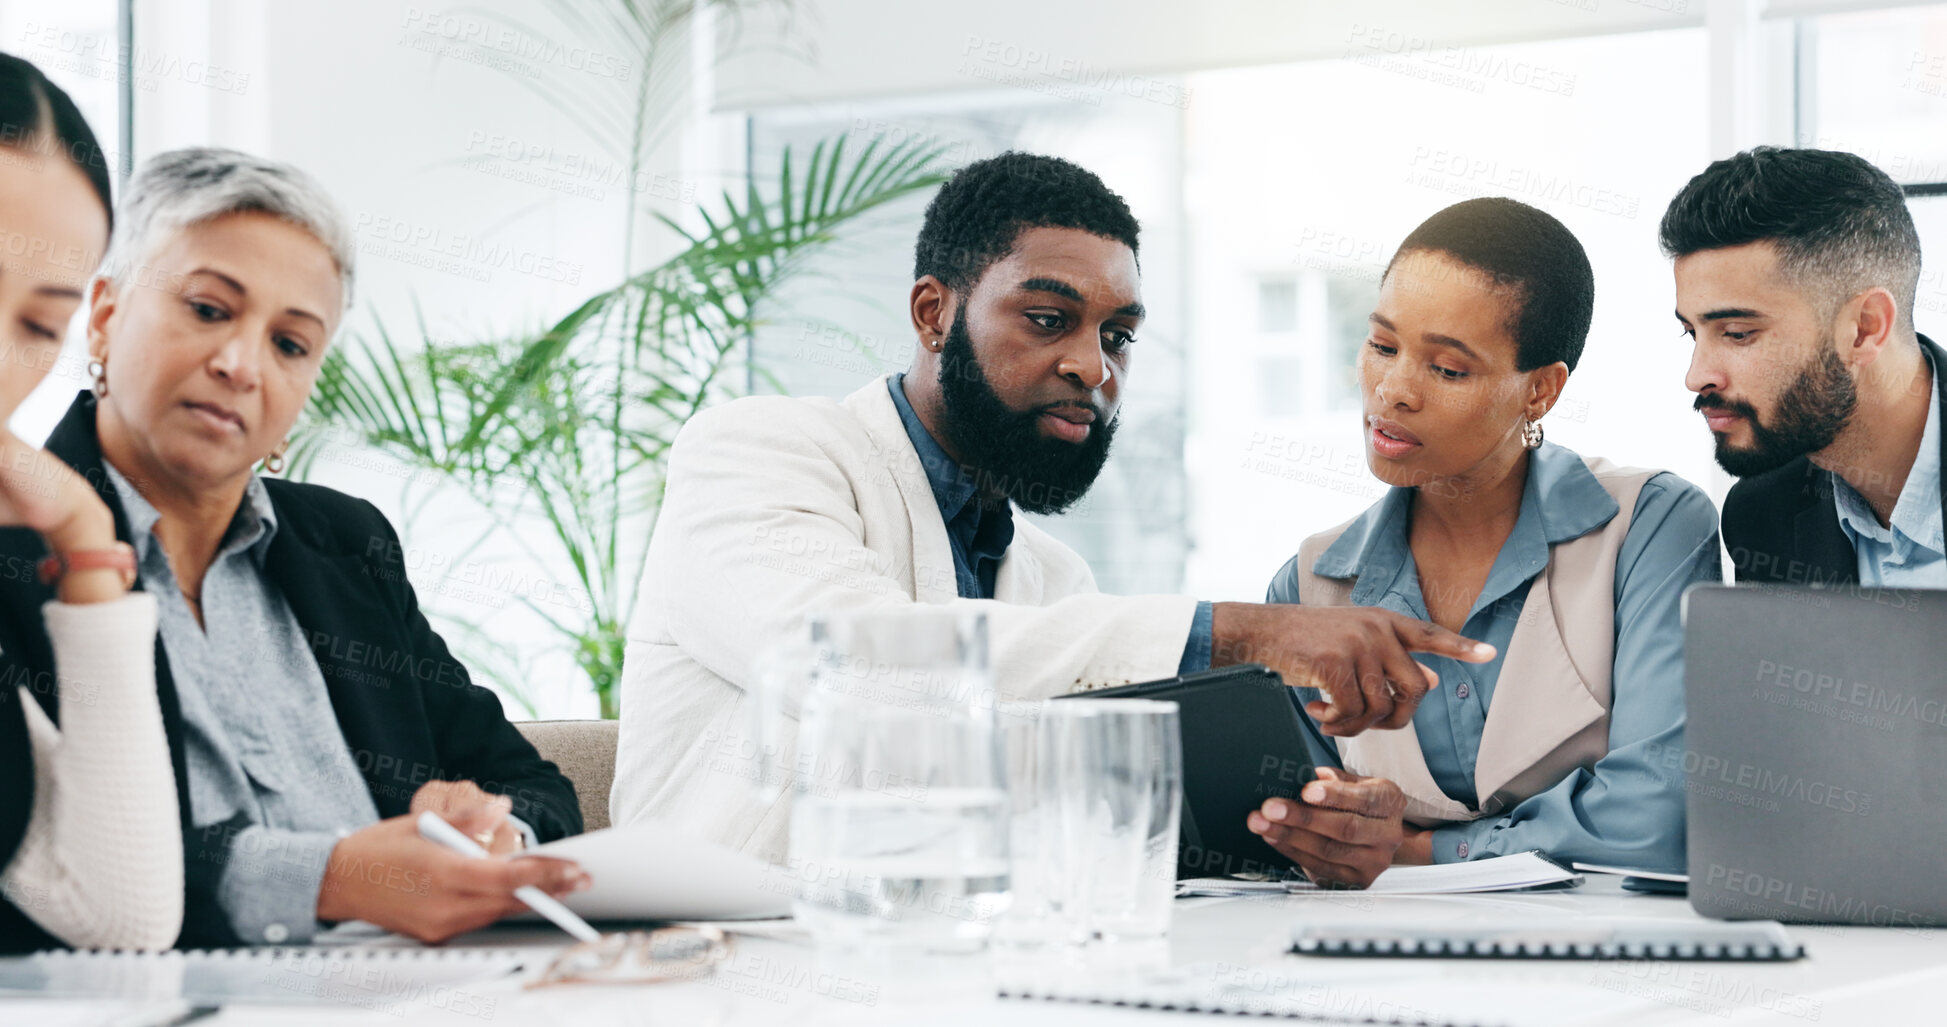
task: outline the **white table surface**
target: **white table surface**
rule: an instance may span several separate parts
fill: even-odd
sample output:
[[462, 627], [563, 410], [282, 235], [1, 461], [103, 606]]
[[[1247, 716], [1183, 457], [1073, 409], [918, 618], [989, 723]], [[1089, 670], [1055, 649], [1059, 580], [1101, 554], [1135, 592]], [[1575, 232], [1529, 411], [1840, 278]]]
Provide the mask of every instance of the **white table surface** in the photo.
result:
[[[962, 961], [941, 972], [886, 971], [822, 958], [802, 941], [740, 936], [731, 957], [708, 980], [651, 986], [569, 986], [525, 991], [514, 978], [464, 986], [464, 994], [427, 994], [412, 1001], [302, 1007], [230, 1006], [196, 1027], [348, 1025], [700, 1025], [1004, 1024], [1009, 1026], [1210, 1023], [1207, 1015], [993, 998], [997, 972], [1012, 980], [1081, 983], [1133, 964], [1164, 964], [1300, 997], [1300, 1007], [1329, 1022], [1406, 1019], [1544, 1025], [1867, 1024], [1879, 1027], [1947, 1023], [1947, 934], [1935, 931], [1816, 927], [1788, 928], [1809, 954], [1801, 961], [1782, 963], [1311, 958], [1284, 954], [1290, 926], [1306, 917], [1399, 916], [1427, 922], [1521, 915], [1696, 919], [1683, 898], [1623, 893], [1616, 878], [1592, 876], [1582, 888], [1562, 893], [1430, 897], [1374, 896], [1357, 893], [1179, 900], [1170, 941], [1160, 946], [1107, 946], [1079, 957]], [[100, 1004], [0, 998], [0, 1025], [118, 1023]], [[533, 948], [536, 961], [559, 944], [556, 933], [522, 927], [483, 932], [455, 943]]]

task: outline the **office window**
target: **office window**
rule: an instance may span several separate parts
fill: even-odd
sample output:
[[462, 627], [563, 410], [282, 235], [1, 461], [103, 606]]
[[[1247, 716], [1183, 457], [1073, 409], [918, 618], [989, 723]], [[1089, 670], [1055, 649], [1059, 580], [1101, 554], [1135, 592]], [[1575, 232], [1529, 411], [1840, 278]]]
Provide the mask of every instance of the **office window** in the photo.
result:
[[[1189, 77], [1183, 198], [1193, 226], [1184, 263], [1191, 277], [1191, 428], [1186, 447], [1193, 548], [1183, 588], [1208, 599], [1252, 599], [1306, 537], [1356, 514], [1384, 493], [1365, 465], [1355, 365], [1380, 276], [1402, 237], [1435, 211], [1472, 196], [1512, 196], [1559, 217], [1581, 240], [1596, 270], [1598, 306], [1587, 350], [1565, 393], [1562, 417], [1549, 419], [1548, 438], [1617, 462], [1666, 468], [1707, 486], [1713, 467], [1707, 438], [1690, 416], [1682, 381], [1689, 349], [1670, 325], [1671, 272], [1656, 250], [1655, 228], [1666, 199], [1708, 162], [1706, 34], [1696, 27], [1487, 47], [1468, 53], [1482, 67], [1519, 67], [1532, 71], [1518, 82], [1489, 75], [1424, 74], [1414, 61], [1367, 60], [1362, 55], [1197, 73]], [[1258, 284], [1267, 266], [1289, 266], [1295, 276], [1297, 330], [1282, 350], [1261, 329]], [[1269, 390], [1239, 376], [1275, 374], [1274, 368], [1304, 367], [1296, 388], [1280, 386], [1277, 406], [1235, 401], [1240, 389]], [[1298, 356], [1300, 363], [1272, 365], [1266, 354]]]
[[1873, 161], [1902, 183], [1947, 183], [1947, 134], [1940, 131], [1943, 117], [1947, 117], [1947, 4], [1808, 18], [1801, 21], [1801, 87], [1810, 86], [1810, 102], [1801, 104], [1798, 134], [1803, 145], [1849, 150]]
[[1288, 279], [1261, 280], [1258, 285], [1258, 330], [1263, 333], [1288, 333], [1296, 330], [1298, 318], [1298, 294], [1296, 282]]
[[1260, 414], [1265, 417], [1279, 417], [1289, 412], [1301, 402], [1304, 392], [1306, 362], [1302, 356], [1295, 354], [1273, 354], [1260, 357], [1257, 362], [1256, 377]]
[[1810, 102], [1800, 106], [1799, 136], [1801, 144], [1854, 152], [1870, 160], [1910, 190], [1909, 204], [1922, 242], [1923, 267], [1913, 312], [1918, 329], [1938, 339], [1947, 328], [1947, 134], [1939, 130], [1947, 120], [1947, 4], [1808, 18], [1799, 24], [1806, 64], [1800, 68], [1801, 83], [1810, 86]]
[[1368, 319], [1376, 304], [1378, 293], [1377, 280], [1334, 275], [1327, 278], [1325, 285], [1326, 315], [1325, 324], [1328, 358], [1327, 385], [1330, 403], [1338, 407], [1357, 407], [1360, 402], [1356, 366], [1360, 351], [1368, 334]]
[[[0, 7], [0, 50], [33, 63], [72, 98], [106, 149], [112, 154], [119, 153], [119, 81], [124, 72], [124, 56], [117, 37], [117, 3], [112, 0], [11, 0]], [[140, 90], [143, 81], [138, 77], [134, 85]]]

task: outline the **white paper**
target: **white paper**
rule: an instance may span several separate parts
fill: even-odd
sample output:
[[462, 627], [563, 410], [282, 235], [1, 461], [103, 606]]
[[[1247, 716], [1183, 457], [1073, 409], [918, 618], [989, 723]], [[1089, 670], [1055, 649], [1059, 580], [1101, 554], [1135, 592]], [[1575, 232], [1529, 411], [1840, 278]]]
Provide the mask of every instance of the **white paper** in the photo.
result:
[[1571, 865], [1576, 870], [1591, 873], [1632, 877], [1676, 883], [1688, 883], [1688, 874], [1632, 868], [1627, 868], [1576, 862]]
[[[1579, 875], [1530, 852], [1524, 852], [1467, 862], [1418, 866], [1394, 866], [1382, 872], [1367, 890], [1367, 894], [1428, 895], [1505, 891], [1582, 881]], [[1285, 885], [1289, 894], [1317, 893], [1327, 891], [1309, 882], [1292, 882]]]
[[572, 910], [589, 920], [740, 920], [788, 916], [797, 880], [783, 869], [654, 820], [594, 831], [540, 846], [529, 853], [573, 860], [593, 878], [593, 886], [561, 900]]

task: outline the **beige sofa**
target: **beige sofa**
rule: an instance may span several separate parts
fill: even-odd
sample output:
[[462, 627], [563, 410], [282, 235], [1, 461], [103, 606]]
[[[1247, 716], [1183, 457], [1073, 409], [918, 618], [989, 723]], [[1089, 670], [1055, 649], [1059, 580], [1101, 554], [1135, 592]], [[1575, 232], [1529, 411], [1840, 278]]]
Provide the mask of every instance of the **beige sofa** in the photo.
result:
[[619, 722], [611, 720], [552, 720], [516, 722], [515, 726], [536, 748], [542, 757], [556, 764], [575, 787], [586, 832], [610, 827], [609, 797], [614, 774]]

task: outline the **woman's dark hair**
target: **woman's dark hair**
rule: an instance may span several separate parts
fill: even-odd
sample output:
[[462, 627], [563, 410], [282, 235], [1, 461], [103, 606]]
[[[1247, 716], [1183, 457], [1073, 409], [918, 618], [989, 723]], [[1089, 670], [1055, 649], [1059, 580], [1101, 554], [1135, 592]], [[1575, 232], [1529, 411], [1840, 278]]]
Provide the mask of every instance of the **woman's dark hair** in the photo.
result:
[[57, 153], [80, 168], [93, 186], [109, 215], [112, 229], [113, 210], [109, 160], [73, 100], [34, 65], [11, 54], [0, 52], [0, 148], [11, 148], [41, 154]]
[[1581, 243], [1561, 221], [1534, 207], [1502, 196], [1470, 199], [1438, 211], [1407, 236], [1387, 267], [1388, 276], [1401, 256], [1418, 251], [1440, 252], [1482, 273], [1512, 293], [1518, 308], [1507, 328], [1517, 343], [1517, 370], [1528, 371], [1560, 361], [1573, 371], [1583, 350], [1592, 320], [1594, 296], [1593, 270]]

